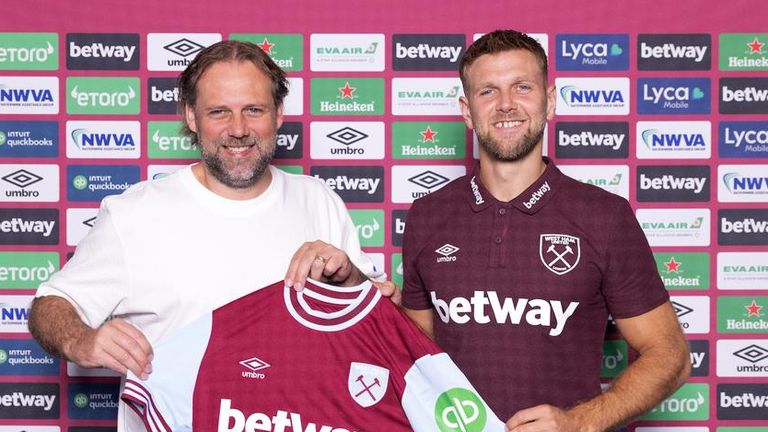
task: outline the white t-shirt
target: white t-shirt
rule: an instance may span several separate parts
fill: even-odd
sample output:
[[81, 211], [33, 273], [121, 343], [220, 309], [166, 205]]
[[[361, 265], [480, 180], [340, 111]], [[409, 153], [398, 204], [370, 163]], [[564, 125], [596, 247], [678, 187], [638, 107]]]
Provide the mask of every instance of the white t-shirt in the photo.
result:
[[[344, 250], [356, 266], [370, 277], [379, 278], [382, 273], [374, 269], [369, 259], [361, 252], [356, 230], [341, 199], [322, 182], [311, 177], [289, 174], [270, 166], [272, 181], [267, 190], [255, 199], [242, 201], [226, 199], [211, 192], [195, 178], [190, 166], [161, 179], [141, 182], [120, 195], [110, 196], [103, 200], [94, 226], [78, 246], [75, 254], [63, 269], [38, 288], [37, 296], [55, 295], [63, 297], [73, 304], [84, 321], [95, 329], [111, 316], [123, 318], [140, 328], [151, 343], [207, 312], [268, 284], [283, 278], [294, 253], [305, 241], [322, 240]], [[117, 430], [126, 430], [121, 419], [125, 407], [121, 404]]]

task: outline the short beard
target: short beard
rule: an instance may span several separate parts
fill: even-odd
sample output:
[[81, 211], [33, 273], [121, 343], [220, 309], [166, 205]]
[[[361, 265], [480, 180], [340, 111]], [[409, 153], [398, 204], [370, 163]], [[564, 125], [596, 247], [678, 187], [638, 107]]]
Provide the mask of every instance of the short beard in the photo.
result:
[[[203, 146], [200, 146], [201, 152], [201, 161], [214, 178], [224, 185], [236, 189], [245, 189], [254, 186], [261, 178], [268, 168], [274, 156], [276, 149], [275, 144], [266, 149], [263, 141], [255, 137], [248, 138], [229, 138], [219, 139], [214, 142], [217, 151], [213, 152], [206, 151]], [[227, 169], [224, 164], [223, 160], [219, 157], [218, 152], [222, 145], [235, 144], [239, 144], [244, 145], [253, 145], [260, 153], [260, 157], [256, 160], [252, 162], [248, 161], [253, 166], [245, 166], [245, 160], [240, 170]]]
[[491, 134], [477, 135], [478, 143], [494, 160], [506, 162], [514, 162], [525, 158], [532, 152], [538, 143], [542, 141], [545, 129], [543, 124], [538, 131], [526, 133], [522, 138], [520, 144], [507, 149], [504, 148], [489, 135]]

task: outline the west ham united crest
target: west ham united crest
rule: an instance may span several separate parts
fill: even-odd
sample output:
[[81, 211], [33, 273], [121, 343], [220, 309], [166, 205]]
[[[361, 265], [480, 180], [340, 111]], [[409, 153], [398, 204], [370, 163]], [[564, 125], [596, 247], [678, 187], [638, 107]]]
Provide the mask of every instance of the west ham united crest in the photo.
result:
[[354, 401], [363, 407], [366, 408], [379, 402], [384, 396], [387, 390], [388, 382], [389, 370], [385, 368], [371, 364], [356, 362], [351, 362], [348, 383], [348, 390]]
[[549, 270], [558, 275], [563, 275], [574, 269], [578, 264], [580, 257], [580, 239], [571, 235], [559, 234], [540, 234], [539, 256], [542, 262]]

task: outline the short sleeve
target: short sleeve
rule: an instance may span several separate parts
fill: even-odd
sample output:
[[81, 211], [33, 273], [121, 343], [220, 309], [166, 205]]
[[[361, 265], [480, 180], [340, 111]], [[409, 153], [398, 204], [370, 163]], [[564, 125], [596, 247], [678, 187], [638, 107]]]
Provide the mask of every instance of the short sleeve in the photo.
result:
[[403, 293], [402, 304], [405, 308], [417, 310], [423, 310], [432, 308], [431, 300], [418, 271], [417, 259], [423, 246], [420, 237], [420, 233], [424, 232], [420, 227], [422, 220], [419, 210], [419, 201], [417, 200], [411, 206], [406, 217], [406, 225], [404, 233], [402, 253], [403, 257]]

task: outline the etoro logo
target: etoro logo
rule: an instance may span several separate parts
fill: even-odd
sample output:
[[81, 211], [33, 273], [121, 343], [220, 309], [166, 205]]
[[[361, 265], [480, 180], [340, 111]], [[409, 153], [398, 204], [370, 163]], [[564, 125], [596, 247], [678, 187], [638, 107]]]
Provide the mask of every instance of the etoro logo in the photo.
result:
[[59, 266], [59, 255], [55, 252], [0, 252], [0, 285], [4, 288], [35, 288], [40, 284], [48, 280], [54, 272], [58, 270]]
[[484, 405], [478, 395], [468, 389], [457, 387], [448, 390], [439, 395], [435, 404], [435, 421], [438, 427], [441, 432], [453, 432], [457, 431], [468, 432], [482, 432], [486, 424], [488, 415]]
[[140, 83], [138, 78], [124, 77], [107, 78], [103, 77], [68, 77], [66, 81], [67, 91], [67, 114], [139, 114]]
[[0, 33], [0, 70], [58, 70], [58, 33]]
[[709, 417], [709, 384], [685, 384], [681, 388], [668, 398], [661, 403], [647, 414], [641, 418], [644, 420], [707, 420]]
[[360, 242], [362, 247], [377, 247], [384, 246], [384, 211], [373, 209], [350, 209], [349, 213], [356, 228]]
[[147, 134], [149, 139], [148, 148], [148, 156], [152, 159], [160, 158], [175, 159], [191, 159], [200, 157], [200, 152], [199, 148], [193, 145], [190, 137], [181, 135], [180, 130], [180, 122], [170, 121], [150, 121], [147, 125]]
[[262, 372], [257, 372], [270, 367], [271, 365], [262, 360], [257, 357], [251, 357], [251, 358], [241, 361], [238, 363], [248, 369], [248, 371], [241, 371], [241, 376], [246, 378], [259, 379], [263, 379], [267, 376]]
[[626, 342], [622, 340], [605, 340], [603, 346], [603, 351], [601, 365], [601, 377], [617, 377], [621, 372], [627, 368], [628, 364], [628, 346]]

